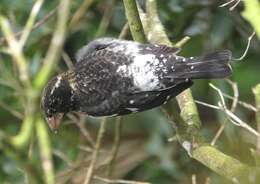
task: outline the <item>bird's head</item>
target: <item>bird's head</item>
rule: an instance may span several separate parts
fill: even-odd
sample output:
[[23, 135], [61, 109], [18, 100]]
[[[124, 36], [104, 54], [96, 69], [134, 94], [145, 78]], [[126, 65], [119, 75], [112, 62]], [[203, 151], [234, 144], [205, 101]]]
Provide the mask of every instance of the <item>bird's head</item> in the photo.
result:
[[66, 77], [62, 75], [58, 75], [48, 82], [48, 83], [43, 92], [41, 100], [41, 107], [44, 112], [45, 118], [50, 128], [55, 131], [57, 130], [65, 113], [69, 112], [74, 110], [76, 106], [75, 96], [73, 90], [69, 84], [69, 82]]

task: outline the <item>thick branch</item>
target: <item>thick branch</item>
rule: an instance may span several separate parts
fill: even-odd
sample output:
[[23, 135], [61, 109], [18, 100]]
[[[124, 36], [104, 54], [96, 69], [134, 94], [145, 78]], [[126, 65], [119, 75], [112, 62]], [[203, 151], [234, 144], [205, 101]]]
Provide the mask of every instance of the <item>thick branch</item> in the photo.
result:
[[[211, 146], [205, 146], [203, 139], [201, 138], [200, 131], [201, 122], [196, 105], [193, 98], [190, 90], [186, 90], [177, 97], [177, 100], [181, 110], [181, 118], [175, 111], [171, 111], [170, 118], [174, 118], [173, 121], [177, 122], [176, 126], [179, 139], [183, 147], [187, 150], [191, 157], [195, 159], [210, 168], [217, 173], [233, 181], [242, 179], [248, 183], [250, 178], [256, 179], [257, 173], [257, 169], [252, 168], [248, 166], [229, 156], [228, 156]], [[148, 0], [147, 3], [147, 14], [141, 14], [145, 31], [150, 42], [172, 46], [172, 45], [166, 34], [162, 25], [159, 19], [156, 8], [156, 0]], [[160, 39], [157, 39], [158, 35], [160, 35]]]
[[143, 28], [139, 15], [137, 7], [136, 2], [135, 0], [125, 0], [123, 1], [124, 3], [126, 15], [128, 22], [128, 23], [130, 27], [131, 33], [134, 40], [139, 42], [144, 43], [146, 42], [146, 38], [144, 33]]

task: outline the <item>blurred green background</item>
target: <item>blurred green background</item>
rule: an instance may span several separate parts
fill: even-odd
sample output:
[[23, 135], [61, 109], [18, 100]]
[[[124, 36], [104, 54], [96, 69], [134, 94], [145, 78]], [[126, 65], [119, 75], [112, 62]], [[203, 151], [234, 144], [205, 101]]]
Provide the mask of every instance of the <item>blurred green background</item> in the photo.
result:
[[[123, 178], [129, 180], [145, 181], [158, 184], [166, 184], [179, 183], [184, 184], [192, 183], [192, 175], [196, 175], [197, 183], [230, 183], [199, 163], [191, 159], [177, 141], [168, 142], [168, 138], [173, 137], [175, 133], [169, 122], [157, 108], [146, 112], [125, 116], [122, 129], [121, 144], [113, 175], [117, 178]], [[229, 11], [228, 7], [221, 8], [217, 7], [227, 1], [207, 0], [158, 0], [158, 9], [161, 19], [172, 42], [177, 42], [185, 36], [190, 36], [191, 40], [184, 46], [180, 55], [191, 56], [199, 55], [222, 49], [232, 50], [234, 58], [239, 58], [243, 53], [246, 47], [248, 38], [254, 30], [242, 17], [243, 4], [241, 3], [233, 11]], [[80, 20], [72, 27], [68, 31], [63, 50], [73, 61], [76, 51], [81, 47], [97, 37], [108, 36], [117, 38], [126, 22], [123, 3], [119, 0], [96, 0]], [[78, 126], [67, 116], [57, 135], [50, 132], [55, 170], [57, 177], [57, 183], [81, 183], [86, 173], [86, 160], [91, 154], [88, 150], [89, 144]], [[0, 130], [8, 134], [13, 135], [17, 133], [21, 125], [20, 118], [24, 108], [19, 98], [19, 89], [15, 90], [12, 86], [17, 82], [17, 70], [13, 65], [11, 57], [1, 51], [0, 56]], [[260, 42], [254, 37], [247, 55], [242, 61], [232, 61], [233, 75], [229, 78], [238, 84], [239, 94], [239, 99], [254, 105], [253, 87], [260, 82]], [[220, 150], [250, 165], [255, 163], [250, 150], [255, 147], [255, 137], [246, 131], [229, 123], [215, 145]], [[55, 27], [56, 19], [52, 17], [45, 23], [31, 33], [25, 48], [24, 53], [30, 64], [31, 78], [41, 66], [41, 58], [45, 55], [50, 42], [53, 31]], [[33, 0], [0, 0], [0, 13], [8, 18], [12, 24], [12, 29], [17, 32], [23, 29], [34, 2]], [[219, 99], [217, 93], [209, 87], [208, 83], [212, 82], [228, 94], [232, 96], [233, 91], [228, 83], [223, 80], [210, 81], [196, 81], [192, 88], [194, 99], [212, 104], [216, 104]], [[206, 139], [210, 142], [223, 122], [225, 117], [223, 113], [206, 107], [198, 106], [203, 124], [202, 131]], [[16, 184], [24, 183], [24, 175], [14, 162], [0, 151], [0, 183], [9, 183]], [[110, 118], [99, 160], [105, 159], [107, 153], [112, 147], [115, 123], [113, 118]], [[255, 128], [255, 113], [239, 105], [236, 110], [236, 114], [251, 126]], [[84, 125], [94, 139], [98, 130], [99, 124], [97, 119], [86, 117]], [[37, 20], [41, 19], [58, 5], [59, 1], [46, 0], [39, 13]], [[34, 160], [40, 165], [37, 143], [33, 137], [31, 142]], [[73, 0], [71, 4], [71, 17], [82, 4], [83, 0]], [[59, 73], [68, 69], [62, 57], [55, 71]], [[107, 30], [100, 27], [103, 18], [107, 17]], [[98, 172], [102, 173], [104, 167], [102, 163]], [[132, 39], [129, 33], [126, 39]], [[0, 48], [6, 44], [2, 42]], [[78, 116], [72, 113], [71, 117]], [[4, 36], [0, 31], [0, 37]], [[227, 104], [232, 103], [228, 99]]]

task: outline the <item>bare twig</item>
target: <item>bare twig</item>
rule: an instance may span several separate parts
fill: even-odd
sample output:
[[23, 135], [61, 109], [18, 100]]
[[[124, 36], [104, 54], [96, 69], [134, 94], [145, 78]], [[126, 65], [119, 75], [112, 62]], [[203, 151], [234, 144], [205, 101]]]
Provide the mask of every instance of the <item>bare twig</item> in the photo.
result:
[[233, 3], [235, 4], [233, 5], [228, 9], [231, 11], [233, 11], [241, 1], [242, 0], [232, 0], [228, 1], [228, 2], [221, 5], [218, 7], [224, 7], [229, 5]]
[[197, 184], [196, 174], [192, 174], [192, 184]]
[[94, 141], [89, 132], [86, 128], [85, 125], [85, 115], [79, 115], [79, 119], [72, 115], [73, 114], [68, 114], [68, 116], [73, 122], [74, 123], [77, 125], [81, 133], [86, 139], [90, 144], [92, 148], [93, 147], [94, 147], [95, 144]]
[[110, 177], [113, 172], [113, 165], [116, 159], [120, 143], [121, 132], [122, 126], [122, 122], [123, 118], [120, 116], [116, 118], [115, 127], [115, 132], [114, 141], [110, 156], [108, 165], [107, 170], [107, 177], [110, 178]]
[[102, 181], [102, 182], [116, 184], [114, 183], [123, 184], [149, 184], [151, 183], [145, 182], [135, 181], [121, 180], [113, 180], [97, 176], [94, 176], [94, 179]]
[[111, 19], [114, 12], [114, 8], [115, 6], [116, 0], [112, 0], [110, 1], [106, 1], [107, 3], [106, 8], [105, 8], [103, 16], [97, 32], [96, 33], [95, 37], [97, 38], [103, 36], [105, 33], [107, 29]]
[[180, 48], [190, 40], [190, 37], [188, 36], [186, 36], [183, 38], [175, 44], [175, 48], [176, 47]]
[[[251, 104], [238, 100], [238, 102], [237, 103], [243, 107], [247, 109], [252, 111], [257, 112], [257, 109]], [[231, 96], [223, 92], [223, 96], [228, 99], [234, 100], [234, 97]]]
[[69, 24], [69, 28], [71, 28], [76, 25], [79, 20], [83, 17], [89, 8], [94, 2], [94, 0], [84, 0], [84, 2], [80, 5], [79, 9], [75, 12]]
[[[256, 108], [257, 108], [256, 117], [257, 128], [260, 135], [260, 84], [258, 84], [253, 90], [254, 96], [255, 94]], [[260, 137], [258, 137], [257, 140], [257, 144], [256, 149], [258, 154], [260, 154]]]
[[67, 64], [68, 69], [72, 69], [73, 67], [73, 63], [71, 59], [68, 54], [64, 51], [62, 53], [62, 58], [64, 59], [66, 66]]
[[[58, 8], [58, 6], [56, 7], [52, 10], [45, 16], [40, 20], [33, 26], [31, 31], [33, 31], [37, 29], [50, 19], [52, 16], [53, 18], [53, 14], [54, 16]], [[23, 30], [18, 32], [17, 32], [13, 35], [16, 37], [18, 37], [22, 35], [23, 34]], [[0, 45], [1, 45], [5, 42], [5, 38], [3, 37], [1, 38], [0, 39]]]
[[69, 5], [70, 1], [68, 0], [64, 0], [60, 5], [58, 15], [58, 19], [56, 29], [53, 36], [51, 43], [51, 44], [48, 50], [41, 69], [38, 73], [34, 81], [34, 85], [37, 89], [41, 89], [45, 85], [49, 78], [58, 61], [59, 56], [61, 51], [62, 51], [62, 46], [65, 38], [66, 32], [67, 22], [69, 15]]
[[97, 159], [98, 155], [101, 145], [102, 140], [106, 129], [107, 120], [105, 119], [107, 118], [103, 118], [101, 122], [100, 128], [98, 134], [98, 135], [95, 146], [94, 150], [92, 154], [92, 158], [88, 169], [87, 172], [84, 182], [84, 184], [90, 184], [93, 176], [95, 164]]
[[250, 47], [251, 41], [255, 34], [255, 32], [254, 32], [248, 37], [248, 41], [247, 46], [242, 56], [238, 58], [232, 58], [232, 60], [240, 61], [244, 59], [246, 56]]
[[53, 150], [53, 154], [60, 158], [65, 162], [67, 163], [69, 167], [73, 167], [73, 163], [62, 151], [55, 149]]
[[19, 44], [21, 48], [24, 47], [25, 44], [29, 36], [29, 35], [33, 28], [34, 23], [36, 19], [36, 17], [42, 5], [44, 0], [37, 0], [34, 5], [32, 9], [26, 24], [21, 36], [20, 41], [19, 39]]
[[242, 120], [229, 110], [226, 108], [226, 104], [225, 104], [223, 95], [222, 94], [221, 90], [212, 84], [210, 84], [211, 87], [218, 92], [219, 96], [220, 96], [221, 100], [218, 104], [218, 106], [213, 105], [198, 101], [196, 101], [196, 103], [212, 108], [225, 112], [231, 123], [232, 122], [234, 125], [239, 126], [245, 128], [247, 130], [257, 136], [259, 136], [259, 133]]
[[128, 23], [125, 23], [125, 24], [119, 35], [119, 39], [122, 39], [126, 37], [129, 31], [129, 27]]
[[[230, 110], [233, 114], [234, 113], [238, 103], [239, 93], [237, 83], [233, 82], [232, 81], [227, 79], [226, 81], [230, 84], [233, 90], [234, 95], [232, 104]], [[216, 142], [219, 138], [224, 130], [225, 127], [228, 122], [228, 119], [226, 119], [222, 124], [218, 130], [216, 134], [212, 140], [211, 143], [212, 146], [214, 146]]]

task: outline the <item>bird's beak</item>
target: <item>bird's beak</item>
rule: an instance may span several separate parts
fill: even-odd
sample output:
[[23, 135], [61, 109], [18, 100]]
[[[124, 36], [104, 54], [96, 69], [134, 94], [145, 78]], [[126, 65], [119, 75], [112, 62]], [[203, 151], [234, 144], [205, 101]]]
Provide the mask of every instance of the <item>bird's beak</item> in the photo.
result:
[[47, 117], [46, 119], [49, 126], [52, 131], [57, 132], [57, 131], [59, 127], [64, 114], [62, 113], [59, 113], [55, 114], [55, 115], [51, 117]]

